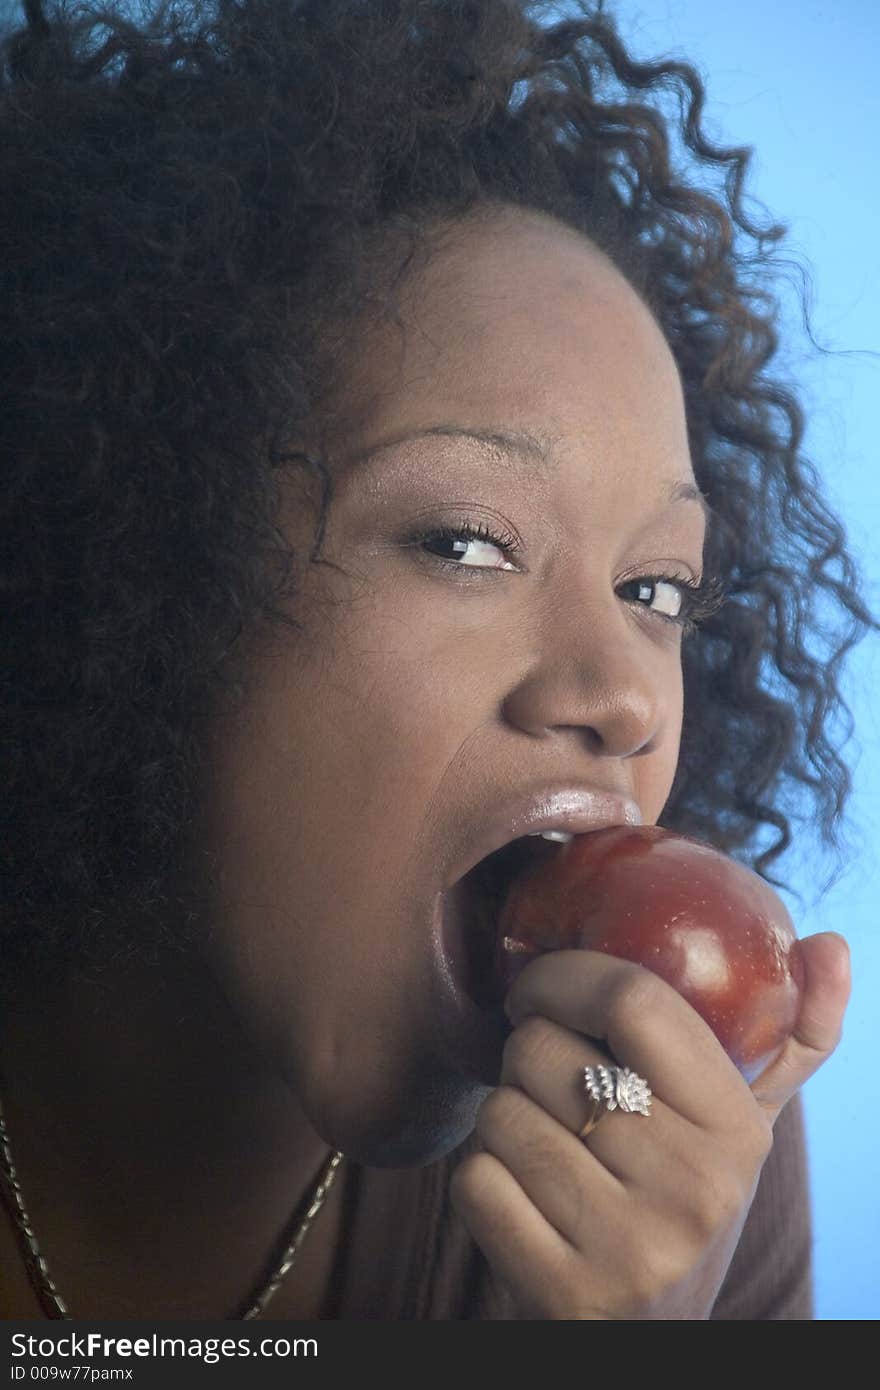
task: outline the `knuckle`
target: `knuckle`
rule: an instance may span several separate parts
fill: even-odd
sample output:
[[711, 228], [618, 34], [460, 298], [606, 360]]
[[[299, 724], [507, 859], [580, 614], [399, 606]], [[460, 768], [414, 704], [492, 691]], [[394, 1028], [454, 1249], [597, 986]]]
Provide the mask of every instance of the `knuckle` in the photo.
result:
[[629, 1315], [641, 1317], [662, 1302], [666, 1295], [686, 1278], [689, 1266], [688, 1242], [682, 1242], [680, 1230], [670, 1231], [666, 1222], [647, 1212], [637, 1228], [622, 1229], [615, 1244], [615, 1265], [608, 1291], [612, 1304]]
[[450, 1198], [456, 1206], [468, 1210], [480, 1204], [484, 1194], [491, 1191], [497, 1179], [497, 1169], [496, 1162], [491, 1155], [479, 1152], [469, 1155], [461, 1160], [452, 1173], [449, 1180], [449, 1189]]
[[531, 1307], [527, 1315], [533, 1318], [545, 1320], [566, 1320], [580, 1316], [576, 1310], [583, 1296], [584, 1285], [589, 1276], [584, 1268], [582, 1259], [567, 1249], [559, 1248], [550, 1255], [546, 1261], [545, 1276], [534, 1288], [530, 1302]]
[[516, 1173], [519, 1181], [528, 1187], [531, 1182], [545, 1180], [548, 1171], [553, 1172], [558, 1165], [545, 1127], [536, 1121], [536, 1108], [533, 1102], [515, 1086], [502, 1085], [492, 1092], [481, 1107], [476, 1126], [477, 1135], [490, 1151], [507, 1161], [508, 1156], [515, 1153]]
[[608, 1315], [602, 1303], [607, 1290], [600, 1286], [590, 1265], [577, 1251], [561, 1250], [556, 1264], [546, 1285], [546, 1294], [548, 1309], [546, 1316], [554, 1320], [604, 1320]]
[[679, 1213], [656, 1210], [646, 1214], [641, 1241], [631, 1240], [627, 1246], [627, 1263], [624, 1268], [623, 1301], [642, 1316], [647, 1312], [649, 1316], [656, 1315], [656, 1309], [668, 1308], [670, 1295], [675, 1295], [688, 1285], [706, 1258], [706, 1241], [698, 1241], [682, 1224]]
[[521, 1129], [523, 1108], [526, 1102], [522, 1093], [515, 1086], [501, 1085], [491, 1091], [480, 1107], [475, 1128], [478, 1138], [485, 1142], [519, 1133]]
[[610, 1027], [618, 1031], [624, 1031], [643, 1024], [646, 1018], [654, 1016], [665, 999], [670, 987], [649, 969], [634, 965], [631, 969], [620, 972], [612, 985], [607, 1007], [607, 1019]]
[[663, 1233], [648, 1202], [639, 1204], [629, 1220], [617, 1220], [613, 1230], [613, 1244], [615, 1255], [613, 1267], [608, 1270], [610, 1299], [619, 1307], [626, 1306], [632, 1298], [635, 1304], [643, 1294], [649, 1299], [654, 1292], [653, 1257], [663, 1243]]
[[747, 1202], [747, 1197], [742, 1184], [735, 1173], [728, 1169], [716, 1169], [711, 1172], [704, 1173], [701, 1181], [693, 1184], [688, 1214], [690, 1230], [700, 1246], [708, 1245], [721, 1231], [728, 1229], [738, 1221]]
[[504, 1073], [525, 1076], [555, 1065], [560, 1061], [559, 1033], [555, 1025], [540, 1015], [528, 1015], [510, 1034], [504, 1046]]
[[642, 1310], [649, 1309], [663, 1300], [664, 1296], [677, 1287], [688, 1274], [687, 1264], [665, 1242], [658, 1242], [648, 1251], [642, 1250], [640, 1260], [630, 1266], [629, 1285], [629, 1297], [634, 1308]]

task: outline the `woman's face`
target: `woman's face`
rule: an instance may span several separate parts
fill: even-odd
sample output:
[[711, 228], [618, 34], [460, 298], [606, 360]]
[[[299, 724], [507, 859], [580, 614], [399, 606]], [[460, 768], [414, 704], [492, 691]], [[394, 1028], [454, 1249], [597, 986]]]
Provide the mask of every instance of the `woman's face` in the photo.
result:
[[[296, 615], [305, 625], [254, 656], [247, 707], [218, 731], [203, 841], [216, 858], [217, 906], [211, 961], [242, 1020], [287, 1077], [320, 1137], [362, 1162], [394, 1166], [430, 1161], [462, 1140], [500, 1064], [503, 1035], [496, 1014], [477, 1008], [461, 987], [449, 933], [447, 888], [477, 856], [484, 831], [520, 799], [593, 786], [634, 798], [645, 822], [656, 822], [670, 793], [679, 753], [683, 698], [677, 586], [632, 584], [639, 576], [701, 577], [705, 519], [698, 500], [668, 501], [673, 484], [694, 482], [677, 367], [658, 327], [621, 275], [582, 237], [546, 217], [517, 210], [500, 210], [463, 222], [403, 293], [405, 339], [387, 324], [353, 343], [349, 427], [329, 458], [336, 488], [322, 555], [342, 567], [307, 566]], [[502, 540], [427, 535], [467, 524]], [[284, 523], [305, 545], [312, 532], [292, 509]], [[488, 435], [514, 437], [509, 445], [485, 442]]]

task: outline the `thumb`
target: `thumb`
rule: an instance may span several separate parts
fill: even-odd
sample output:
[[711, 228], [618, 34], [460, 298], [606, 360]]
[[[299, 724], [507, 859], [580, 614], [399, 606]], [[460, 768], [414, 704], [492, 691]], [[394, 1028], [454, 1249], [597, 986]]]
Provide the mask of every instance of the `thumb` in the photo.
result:
[[770, 1111], [773, 1120], [792, 1096], [835, 1050], [841, 1038], [843, 1018], [851, 991], [850, 952], [846, 940], [836, 932], [824, 932], [802, 939], [799, 944], [804, 973], [804, 988], [799, 1016], [793, 1032], [777, 1058], [752, 1084], [752, 1090], [759, 1102]]

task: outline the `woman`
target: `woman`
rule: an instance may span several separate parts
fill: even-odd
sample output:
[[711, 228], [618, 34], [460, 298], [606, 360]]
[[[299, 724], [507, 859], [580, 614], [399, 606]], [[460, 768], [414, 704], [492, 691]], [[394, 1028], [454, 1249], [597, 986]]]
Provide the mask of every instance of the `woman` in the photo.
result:
[[[554, 23], [537, 5], [416, 0], [240, 0], [131, 13], [26, 2], [26, 24], [6, 34], [2, 114], [7, 217], [3, 346], [7, 575], [14, 634], [5, 699], [8, 775], [0, 1089], [5, 1125], [0, 1311], [7, 1318], [809, 1318], [809, 1230], [799, 1089], [835, 1047], [848, 993], [847, 947], [834, 933], [807, 940], [805, 1006], [783, 1057], [749, 1087], [692, 1008], [648, 970], [592, 952], [536, 960], [498, 1004], [463, 878], [476, 861], [513, 836], [640, 820], [698, 836], [765, 872], [791, 841], [781, 803], [787, 777], [806, 784], [831, 843], [850, 779], [828, 736], [839, 658], [869, 625], [843, 535], [800, 451], [801, 408], [764, 370], [776, 349], [775, 308], [758, 275], [782, 229], [753, 226], [740, 203], [748, 152], [713, 148], [699, 126], [702, 86], [687, 64], [636, 64], [601, 11]], [[649, 1119], [607, 1111], [590, 1132], [576, 1077], [615, 1057], [653, 1088]], [[670, 82], [689, 98], [682, 130], [704, 183], [676, 168], [657, 98]], [[819, 589], [849, 615], [823, 660], [808, 647]], [[705, 187], [714, 167], [726, 171], [724, 195]], [[761, 826], [780, 832], [760, 853]]]

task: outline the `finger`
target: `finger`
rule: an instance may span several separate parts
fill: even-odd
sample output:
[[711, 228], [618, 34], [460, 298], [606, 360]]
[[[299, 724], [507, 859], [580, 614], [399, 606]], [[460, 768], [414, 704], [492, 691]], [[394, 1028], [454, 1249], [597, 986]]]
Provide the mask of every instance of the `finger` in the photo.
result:
[[[528, 1194], [568, 1236], [581, 1212], [570, 1213], [564, 1205], [564, 1193], [556, 1194], [564, 1182], [575, 1186], [587, 1178], [595, 1183], [600, 1197], [615, 1198], [622, 1183], [647, 1181], [657, 1162], [650, 1144], [648, 1151], [635, 1139], [658, 1139], [657, 1124], [649, 1137], [642, 1129], [648, 1119], [656, 1120], [663, 1131], [672, 1113], [660, 1102], [653, 1102], [651, 1116], [601, 1109], [597, 1123], [585, 1139], [581, 1134], [586, 1121], [597, 1112], [584, 1086], [584, 1067], [610, 1063], [611, 1059], [586, 1038], [535, 1014], [516, 1027], [505, 1043], [499, 1089], [482, 1104], [476, 1127], [483, 1143], [510, 1167]], [[590, 1160], [584, 1164], [584, 1147]]]
[[752, 1084], [752, 1092], [773, 1120], [794, 1094], [829, 1057], [840, 1041], [843, 1019], [851, 990], [850, 951], [845, 939], [837, 933], [825, 932], [801, 939], [800, 947], [804, 968], [804, 992], [797, 1024], [779, 1056]]
[[[454, 1172], [451, 1182], [453, 1204], [488, 1260], [524, 1304], [534, 1309], [533, 1317], [590, 1317], [585, 1310], [602, 1303], [620, 1280], [621, 1268], [640, 1271], [641, 1246], [650, 1225], [663, 1232], [665, 1228], [648, 1208], [641, 1216], [623, 1187], [616, 1183], [614, 1199], [580, 1174], [571, 1182], [563, 1171], [550, 1188], [559, 1200], [540, 1206], [520, 1182], [521, 1166], [513, 1169], [487, 1149], [464, 1160]], [[571, 1135], [514, 1088], [502, 1088], [520, 1105], [518, 1130], [528, 1128], [530, 1118], [541, 1120], [555, 1131], [554, 1142], [561, 1138], [572, 1146]], [[590, 1156], [581, 1149], [576, 1155], [580, 1169]], [[568, 1209], [561, 1207], [567, 1197]]]
[[606, 1225], [615, 1211], [619, 1225], [625, 1220], [626, 1188], [576, 1136], [516, 1086], [503, 1085], [494, 1089], [480, 1107], [475, 1132], [485, 1151], [492, 1154], [516, 1180], [526, 1197], [567, 1241], [580, 1247], [589, 1231], [595, 1236], [596, 1224]]
[[570, 1248], [565, 1240], [532, 1203], [504, 1164], [489, 1152], [477, 1152], [462, 1160], [452, 1173], [449, 1186], [450, 1200], [493, 1269], [508, 1285], [515, 1296], [525, 1300], [527, 1293], [525, 1282], [530, 1272], [541, 1271], [543, 1278], [552, 1280], [554, 1269], [562, 1270], [569, 1260]]
[[[573, 1244], [580, 1246], [595, 1234], [582, 1228], [586, 1212], [574, 1186], [580, 1177], [613, 1200], [617, 1189], [600, 1187], [601, 1176], [584, 1167], [578, 1151], [584, 1146], [597, 1164], [633, 1194], [638, 1190], [672, 1207], [684, 1204], [702, 1181], [718, 1142], [652, 1096], [649, 1116], [603, 1111], [587, 1138], [580, 1138], [580, 1131], [594, 1107], [584, 1094], [583, 1069], [611, 1059], [587, 1039], [538, 1015], [529, 1016], [515, 1028], [505, 1044], [500, 1079], [503, 1096], [482, 1106], [477, 1127], [484, 1144], [510, 1168], [526, 1192]], [[548, 1117], [545, 1124], [522, 1103], [527, 1097]], [[562, 1185], [570, 1182], [574, 1188], [567, 1201]], [[572, 1147], [572, 1134], [579, 1142]]]
[[615, 1062], [638, 1073], [649, 1085], [655, 1097], [695, 1125], [722, 1133], [735, 1132], [754, 1112], [754, 1101], [747, 1085], [704, 1020], [669, 984], [648, 969], [603, 953], [580, 949], [547, 952], [528, 964], [515, 981], [505, 1001], [505, 1010], [515, 1027], [531, 1014], [539, 1014], [607, 1046]]
[[614, 1065], [609, 1055], [583, 1036], [538, 1014], [529, 1016], [514, 1028], [505, 1042], [499, 1084], [517, 1086], [559, 1122], [569, 1133], [578, 1137], [588, 1118], [595, 1113], [595, 1107], [585, 1089], [584, 1070], [587, 1066]]

